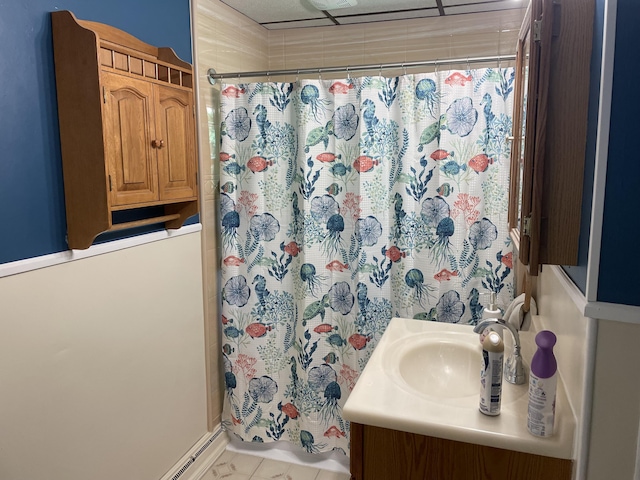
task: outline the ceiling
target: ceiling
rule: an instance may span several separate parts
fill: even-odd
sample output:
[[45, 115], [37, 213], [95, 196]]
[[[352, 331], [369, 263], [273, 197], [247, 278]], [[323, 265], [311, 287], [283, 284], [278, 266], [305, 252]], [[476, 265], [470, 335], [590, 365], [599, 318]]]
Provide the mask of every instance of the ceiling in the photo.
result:
[[341, 25], [440, 16], [523, 8], [526, 4], [526, 0], [357, 0], [357, 6], [330, 10], [319, 10], [312, 5], [309, 0], [221, 0], [222, 2], [269, 29], [277, 29]]

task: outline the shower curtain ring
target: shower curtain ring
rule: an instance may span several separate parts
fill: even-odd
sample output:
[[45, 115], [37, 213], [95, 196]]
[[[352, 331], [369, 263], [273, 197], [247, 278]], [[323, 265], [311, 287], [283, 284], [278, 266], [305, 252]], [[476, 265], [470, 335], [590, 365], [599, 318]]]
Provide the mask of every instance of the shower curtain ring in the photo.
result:
[[351, 80], [349, 68], [349, 66], [346, 67], [347, 76], [347, 80]]
[[470, 64], [468, 56], [467, 59], [466, 63], [467, 71], [470, 71]]
[[297, 70], [296, 75], [296, 83], [299, 83], [299, 74], [300, 70]]
[[403, 62], [402, 67], [404, 76], [408, 75], [407, 74], [407, 69], [404, 63]]
[[436, 59], [434, 63], [435, 65], [434, 73], [437, 74], [438, 74], [439, 70], [438, 69], [438, 60], [440, 59]]
[[379, 77], [382, 77], [382, 64], [380, 64], [379, 67]]
[[319, 81], [322, 81], [322, 71], [319, 67], [318, 72], [318, 77]]
[[270, 75], [271, 75], [269, 71], [267, 73], [266, 71], [267, 78], [267, 82], [271, 82]]

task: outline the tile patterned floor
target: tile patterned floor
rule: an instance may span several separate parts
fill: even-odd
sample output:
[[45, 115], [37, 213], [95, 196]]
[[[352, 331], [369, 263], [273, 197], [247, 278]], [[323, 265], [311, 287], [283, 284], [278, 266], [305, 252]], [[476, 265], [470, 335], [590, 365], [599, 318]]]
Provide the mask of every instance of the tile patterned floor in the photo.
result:
[[213, 467], [206, 473], [202, 480], [215, 480], [219, 479], [232, 480], [350, 480], [349, 474], [339, 473], [278, 461], [233, 452], [225, 451], [215, 462]]

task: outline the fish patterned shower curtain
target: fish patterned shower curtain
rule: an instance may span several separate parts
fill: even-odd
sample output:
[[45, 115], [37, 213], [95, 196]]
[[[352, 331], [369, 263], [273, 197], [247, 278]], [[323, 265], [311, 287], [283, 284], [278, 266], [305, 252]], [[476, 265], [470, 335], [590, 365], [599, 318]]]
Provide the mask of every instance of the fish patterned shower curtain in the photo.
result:
[[313, 454], [332, 450], [348, 453], [350, 424], [343, 418], [342, 408], [392, 316], [475, 325], [489, 299], [478, 294], [494, 290], [503, 308], [513, 299], [512, 253], [507, 226], [508, 184], [514, 69], [483, 69], [385, 78], [371, 77], [335, 81], [307, 80], [296, 83], [255, 83], [222, 86], [220, 141], [220, 227], [222, 294], [222, 341], [225, 387], [223, 427], [245, 442], [270, 442], [286, 440]]

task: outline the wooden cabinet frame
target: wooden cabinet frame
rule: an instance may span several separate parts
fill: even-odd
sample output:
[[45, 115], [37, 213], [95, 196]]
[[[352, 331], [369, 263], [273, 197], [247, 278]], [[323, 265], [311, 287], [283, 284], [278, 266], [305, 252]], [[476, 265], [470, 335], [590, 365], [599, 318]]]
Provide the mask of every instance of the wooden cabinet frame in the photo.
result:
[[[78, 20], [70, 11], [51, 12], [67, 221], [67, 242], [71, 249], [87, 249], [100, 233], [159, 223], [170, 229], [180, 228], [187, 218], [198, 212], [197, 165], [195, 134], [195, 115], [192, 66], [179, 59], [171, 49], [151, 46], [116, 28], [95, 22]], [[113, 214], [125, 210], [134, 211], [140, 219], [120, 223]], [[161, 214], [146, 214], [145, 207], [161, 207]]]
[[[576, 265], [578, 260], [584, 164], [585, 160], [594, 0], [532, 0], [520, 33], [517, 51], [517, 68], [510, 192], [509, 223], [512, 238], [519, 251], [520, 262], [528, 266], [529, 275], [537, 275], [541, 264]], [[521, 139], [522, 101], [526, 89], [527, 95], [525, 145], [523, 153], [520, 147]], [[529, 44], [529, 83], [525, 86], [522, 80], [525, 42]], [[520, 158], [524, 158], [522, 185], [518, 185]]]

